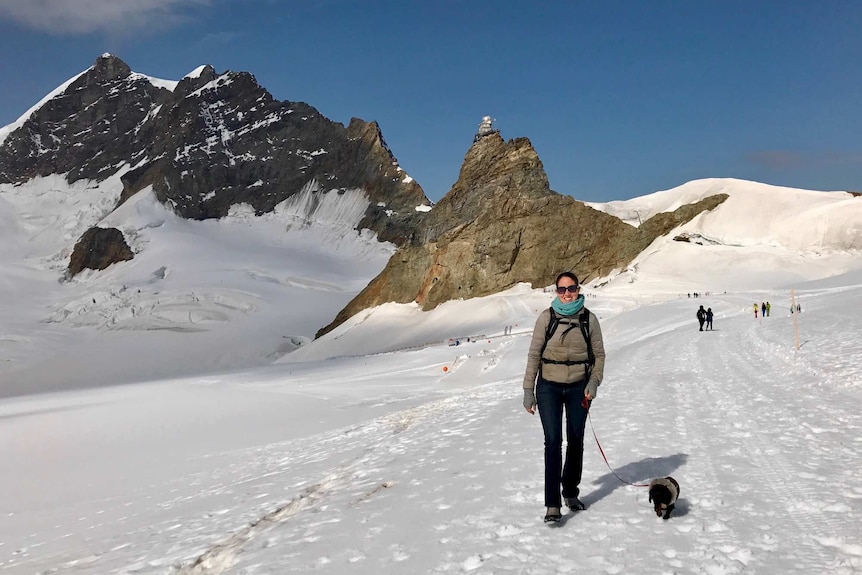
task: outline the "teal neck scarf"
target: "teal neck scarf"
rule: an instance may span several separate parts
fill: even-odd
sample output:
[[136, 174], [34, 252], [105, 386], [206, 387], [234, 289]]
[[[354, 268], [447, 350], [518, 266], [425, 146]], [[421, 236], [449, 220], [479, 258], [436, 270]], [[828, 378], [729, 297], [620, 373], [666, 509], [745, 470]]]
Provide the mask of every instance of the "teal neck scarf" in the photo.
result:
[[583, 295], [579, 295], [575, 300], [570, 303], [562, 303], [557, 296], [552, 302], [551, 306], [557, 314], [565, 316], [571, 316], [577, 314], [584, 306], [585, 299]]

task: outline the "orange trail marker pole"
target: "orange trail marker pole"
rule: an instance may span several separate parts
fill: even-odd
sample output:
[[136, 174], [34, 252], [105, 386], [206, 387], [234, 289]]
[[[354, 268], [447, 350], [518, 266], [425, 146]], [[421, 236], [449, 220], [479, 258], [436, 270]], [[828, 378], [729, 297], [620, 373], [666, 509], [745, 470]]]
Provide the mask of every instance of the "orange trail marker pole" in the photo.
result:
[[793, 317], [793, 321], [795, 337], [795, 347], [797, 351], [800, 349], [797, 312], [796, 311], [795, 295], [793, 287], [791, 288], [791, 312]]

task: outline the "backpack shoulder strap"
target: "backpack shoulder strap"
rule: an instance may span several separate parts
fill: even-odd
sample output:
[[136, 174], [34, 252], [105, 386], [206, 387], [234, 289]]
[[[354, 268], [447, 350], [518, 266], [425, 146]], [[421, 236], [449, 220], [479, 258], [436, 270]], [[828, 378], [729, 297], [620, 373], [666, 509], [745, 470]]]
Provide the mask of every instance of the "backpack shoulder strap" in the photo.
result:
[[538, 378], [542, 380], [542, 369], [544, 352], [550, 339], [556, 330], [559, 324], [560, 319], [551, 306], [549, 309], [550, 315], [548, 324], [546, 329], [544, 341], [541, 348], [539, 356], [540, 359], [539, 364]]
[[548, 324], [546, 329], [544, 341], [541, 349], [540, 356], [542, 356], [549, 341], [555, 332], [560, 322], [560, 318], [553, 309], [553, 307], [549, 308], [550, 316]]
[[579, 318], [580, 328], [586, 344], [588, 355], [589, 366], [592, 367], [595, 362], [595, 358], [591, 341], [589, 322], [590, 313], [587, 308], [583, 308]]

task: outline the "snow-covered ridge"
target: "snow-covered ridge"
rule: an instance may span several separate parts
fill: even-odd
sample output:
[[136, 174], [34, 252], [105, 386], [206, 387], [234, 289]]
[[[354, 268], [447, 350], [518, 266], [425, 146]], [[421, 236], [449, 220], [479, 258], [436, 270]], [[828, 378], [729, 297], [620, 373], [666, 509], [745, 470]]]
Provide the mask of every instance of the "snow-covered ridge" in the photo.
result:
[[[75, 81], [83, 75], [93, 70], [93, 66], [74, 76], [53, 90], [25, 112], [14, 122], [0, 128], [0, 146], [4, 142], [8, 135], [22, 126], [31, 115], [52, 99], [61, 94]], [[132, 71], [128, 79], [132, 81], [142, 79], [150, 82], [153, 86], [174, 92], [180, 81], [162, 79]], [[207, 66], [203, 65], [196, 68], [183, 78], [198, 78]], [[219, 79], [204, 86], [201, 90], [217, 87]], [[102, 53], [101, 58], [108, 58], [113, 56], [109, 53]]]
[[0, 128], [0, 145], [2, 145], [8, 135], [22, 126], [30, 116], [55, 97], [61, 94], [74, 82], [80, 77], [94, 68], [90, 67], [66, 81], [48, 94], [18, 118], [15, 122]]
[[201, 65], [190, 72], [184, 77], [187, 78], [192, 78], [192, 79], [200, 77], [200, 76], [206, 68], [208, 66], [204, 65]]
[[716, 242], [733, 246], [756, 246], [771, 245], [806, 252], [862, 250], [862, 200], [846, 192], [822, 192], [777, 186], [736, 179], [705, 179], [689, 182], [675, 188], [627, 200], [604, 203], [586, 203], [591, 207], [615, 216], [636, 227], [657, 213], [669, 212], [716, 194], [727, 194], [729, 198], [712, 211], [704, 213], [673, 232], [707, 237]]
[[234, 73], [228, 72], [218, 76], [218, 77], [202, 86], [193, 92], [192, 92], [186, 97], [198, 97], [204, 92], [210, 90], [216, 90], [223, 86], [230, 85], [233, 81]]
[[143, 79], [149, 82], [156, 87], [166, 89], [173, 92], [179, 83], [178, 81], [166, 80], [153, 77], [146, 75], [133, 72], [129, 78], [132, 80], [139, 79]]

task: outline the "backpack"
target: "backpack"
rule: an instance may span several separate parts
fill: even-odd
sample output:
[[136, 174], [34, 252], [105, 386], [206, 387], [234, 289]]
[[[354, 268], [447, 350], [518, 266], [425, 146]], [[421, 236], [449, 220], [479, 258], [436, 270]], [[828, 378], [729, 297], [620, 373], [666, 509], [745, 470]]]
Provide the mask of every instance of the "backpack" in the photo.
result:
[[[540, 353], [539, 377], [542, 378], [542, 365], [545, 363], [567, 365], [574, 365], [583, 364], [585, 369], [585, 375], [584, 382], [588, 381], [593, 367], [595, 363], [595, 358], [592, 346], [589, 330], [589, 319], [590, 313], [588, 309], [584, 307], [578, 317], [578, 324], [585, 341], [589, 359], [580, 361], [568, 360], [561, 361], [545, 359], [543, 355], [549, 340], [554, 334], [560, 323], [561, 319], [551, 307], [550, 310], [550, 319], [546, 330], [545, 337]], [[564, 338], [567, 333], [577, 326], [570, 324], [561, 337]]]

